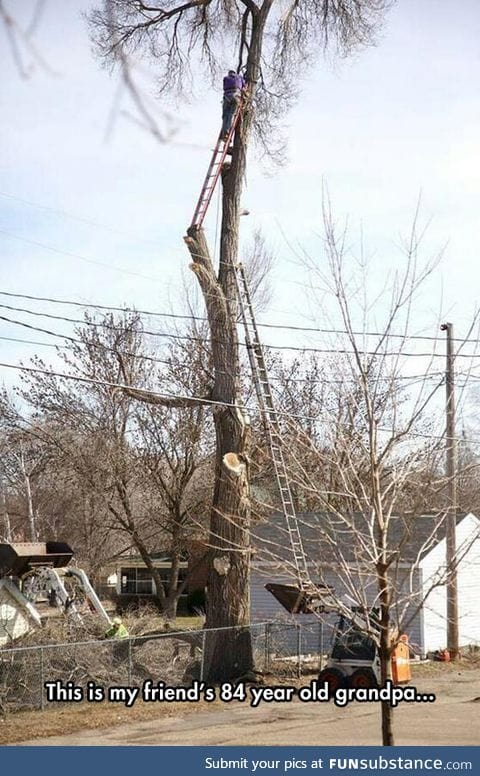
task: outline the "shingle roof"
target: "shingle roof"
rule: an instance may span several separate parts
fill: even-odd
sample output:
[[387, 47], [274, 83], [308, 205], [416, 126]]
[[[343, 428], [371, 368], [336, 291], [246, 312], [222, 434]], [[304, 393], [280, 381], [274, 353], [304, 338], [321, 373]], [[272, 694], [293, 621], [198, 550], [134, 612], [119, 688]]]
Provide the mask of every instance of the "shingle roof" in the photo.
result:
[[[297, 514], [299, 528], [307, 558], [313, 563], [333, 563], [341, 557], [348, 561], [355, 561], [362, 551], [362, 547], [373, 547], [368, 516], [358, 512], [348, 515], [343, 519], [337, 515], [325, 512], [306, 512]], [[416, 515], [415, 514], [394, 515], [390, 520], [388, 532], [388, 546], [391, 551], [398, 551], [398, 561], [408, 563], [427, 554], [445, 536], [446, 520], [442, 513]], [[255, 525], [252, 529], [252, 544], [256, 550], [255, 561], [288, 561], [292, 559], [292, 552], [284, 515], [276, 512], [266, 522]], [[457, 525], [468, 513], [456, 513]]]

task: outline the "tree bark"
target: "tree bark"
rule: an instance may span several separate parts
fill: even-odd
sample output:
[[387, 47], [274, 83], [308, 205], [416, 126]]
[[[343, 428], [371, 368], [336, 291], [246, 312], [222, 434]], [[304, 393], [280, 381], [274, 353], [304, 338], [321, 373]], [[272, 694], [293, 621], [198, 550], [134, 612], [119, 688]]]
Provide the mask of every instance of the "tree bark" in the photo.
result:
[[[240, 360], [236, 325], [237, 315], [237, 296], [234, 269], [238, 255], [240, 201], [246, 169], [246, 153], [252, 125], [252, 94], [259, 77], [264, 28], [272, 0], [266, 0], [260, 9], [252, 13], [252, 24], [246, 73], [250, 85], [249, 98], [236, 129], [231, 163], [222, 170], [223, 195], [219, 269], [217, 278], [209, 253], [203, 230], [189, 229], [185, 239], [193, 261], [191, 268], [196, 274], [204, 296], [209, 323], [215, 377], [212, 399], [224, 403], [213, 409], [216, 440], [215, 484], [210, 523], [209, 543], [212, 549], [208, 580], [206, 628], [224, 628], [208, 638], [204, 663], [206, 667], [206, 680], [210, 682], [226, 681], [243, 676], [253, 670], [253, 657], [249, 630], [243, 626], [248, 626], [250, 617], [250, 511], [247, 450], [248, 424], [239, 404], [240, 392]], [[226, 456], [232, 455], [236, 465], [228, 465]]]
[[[391, 659], [390, 614], [390, 600], [387, 570], [384, 564], [379, 564], [378, 571], [378, 579], [380, 606], [381, 610], [380, 625], [380, 644], [379, 651], [381, 674], [381, 686], [385, 686], [386, 680], [392, 680]], [[389, 701], [381, 701], [382, 740], [384, 746], [394, 746], [393, 723], [393, 714], [394, 710]]]
[[[189, 230], [186, 241], [193, 260], [192, 266], [204, 294], [211, 334], [212, 356], [215, 369], [215, 377], [212, 399], [224, 403], [213, 408], [216, 442], [215, 483], [210, 521], [209, 544], [211, 548], [208, 586], [206, 628], [226, 628], [208, 638], [205, 658], [206, 680], [210, 682], [226, 681], [240, 676], [253, 669], [253, 659], [249, 633], [238, 626], [249, 625], [250, 584], [249, 569], [250, 564], [249, 535], [250, 507], [248, 493], [248, 469], [246, 456], [247, 424], [238, 404], [239, 384], [239, 361], [236, 316], [232, 307], [235, 291], [231, 284], [234, 278], [231, 272], [222, 272], [223, 284], [216, 277], [203, 230]], [[237, 472], [226, 464], [225, 455], [234, 453], [239, 464]], [[229, 226], [229, 244], [236, 249], [238, 232]], [[232, 216], [230, 202], [228, 209], [230, 224]], [[224, 202], [228, 195], [224, 191]]]

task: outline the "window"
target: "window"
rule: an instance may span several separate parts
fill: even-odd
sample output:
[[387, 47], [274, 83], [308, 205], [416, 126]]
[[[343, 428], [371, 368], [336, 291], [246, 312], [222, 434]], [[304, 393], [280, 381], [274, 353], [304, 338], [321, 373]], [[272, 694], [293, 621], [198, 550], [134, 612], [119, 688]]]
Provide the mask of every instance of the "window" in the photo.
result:
[[341, 617], [337, 628], [334, 645], [332, 651], [332, 658], [338, 660], [344, 660], [348, 661], [357, 660], [374, 660], [376, 652], [375, 642], [369, 636], [363, 633], [350, 622], [343, 617]]
[[[121, 594], [146, 595], [153, 595], [155, 592], [155, 587], [149, 570], [145, 568], [122, 568], [120, 573], [121, 583], [120, 590]], [[167, 593], [169, 583], [170, 567], [159, 567], [158, 572]], [[185, 562], [179, 570], [179, 585], [184, 581], [188, 573], [187, 565]], [[182, 595], [186, 595], [185, 591]]]
[[138, 568], [121, 568], [121, 594], [148, 595], [152, 595], [153, 589], [152, 579], [150, 573], [147, 569]]
[[137, 594], [145, 594], [152, 595], [153, 591], [153, 581], [150, 572], [146, 569], [142, 569], [137, 569], [136, 590]]

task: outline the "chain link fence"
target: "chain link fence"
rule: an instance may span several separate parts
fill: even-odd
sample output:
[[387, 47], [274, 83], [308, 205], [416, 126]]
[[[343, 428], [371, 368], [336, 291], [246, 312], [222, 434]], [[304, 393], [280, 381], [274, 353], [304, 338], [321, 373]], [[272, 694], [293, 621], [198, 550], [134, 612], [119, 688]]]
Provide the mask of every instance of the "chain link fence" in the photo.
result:
[[[46, 683], [61, 682], [63, 688], [82, 688], [84, 696], [89, 682], [105, 688], [116, 686], [141, 686], [146, 679], [165, 682], [167, 686], [190, 685], [194, 679], [204, 680], [206, 673], [205, 659], [207, 640], [213, 638], [218, 631], [231, 629], [216, 629], [145, 635], [119, 640], [89, 641], [0, 650], [0, 714], [27, 709], [43, 709], [48, 705]], [[330, 628], [320, 621], [305, 625], [281, 621], [252, 624], [240, 630], [250, 632], [255, 669], [266, 676], [289, 677], [300, 676], [303, 671], [316, 671], [321, 665], [322, 656], [329, 650]], [[64, 701], [72, 701], [72, 697], [63, 697]]]

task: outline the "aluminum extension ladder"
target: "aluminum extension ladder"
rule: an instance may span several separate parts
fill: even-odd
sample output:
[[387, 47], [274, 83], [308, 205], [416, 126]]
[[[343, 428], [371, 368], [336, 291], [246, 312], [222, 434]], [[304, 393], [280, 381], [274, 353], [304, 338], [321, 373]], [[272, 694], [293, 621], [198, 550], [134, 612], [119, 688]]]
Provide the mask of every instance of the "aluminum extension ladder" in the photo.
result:
[[298, 520], [291, 492], [282, 446], [282, 437], [277, 413], [268, 376], [264, 355], [255, 318], [247, 280], [243, 266], [240, 264], [235, 266], [235, 277], [241, 316], [245, 331], [245, 338], [257, 396], [262, 416], [265, 424], [285, 519], [293, 553], [296, 573], [300, 589], [310, 591], [313, 587], [308, 568], [307, 560], [298, 524]]
[[243, 94], [233, 116], [230, 129], [226, 137], [223, 139], [221, 131], [218, 137], [201, 191], [189, 229], [199, 229], [201, 228], [220, 175], [225, 159], [229, 151], [234, 134], [245, 103], [245, 97]]

